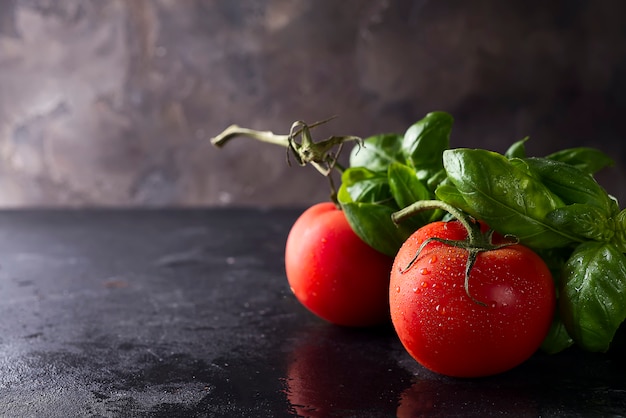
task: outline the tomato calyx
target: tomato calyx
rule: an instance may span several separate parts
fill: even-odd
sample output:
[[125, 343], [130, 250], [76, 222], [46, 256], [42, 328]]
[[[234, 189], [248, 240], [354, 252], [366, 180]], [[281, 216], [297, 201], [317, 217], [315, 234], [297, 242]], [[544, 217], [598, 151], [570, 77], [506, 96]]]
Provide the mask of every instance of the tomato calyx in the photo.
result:
[[398, 224], [407, 218], [421, 211], [436, 209], [441, 209], [446, 211], [459, 221], [467, 231], [467, 238], [463, 240], [452, 240], [436, 237], [431, 237], [427, 239], [421, 244], [413, 258], [409, 262], [400, 272], [402, 274], [408, 271], [415, 264], [424, 248], [429, 244], [434, 241], [465, 250], [468, 254], [467, 260], [464, 272], [464, 289], [467, 296], [475, 303], [482, 306], [487, 306], [487, 304], [475, 298], [471, 293], [469, 287], [469, 281], [472, 269], [477, 259], [478, 255], [482, 252], [491, 251], [517, 244], [519, 242], [517, 238], [509, 235], [505, 236], [511, 240], [500, 243], [493, 243], [494, 230], [490, 229], [485, 232], [482, 231], [480, 223], [472, 217], [466, 214], [457, 208], [450, 205], [442, 201], [434, 200], [423, 200], [415, 203], [391, 215], [394, 223]]

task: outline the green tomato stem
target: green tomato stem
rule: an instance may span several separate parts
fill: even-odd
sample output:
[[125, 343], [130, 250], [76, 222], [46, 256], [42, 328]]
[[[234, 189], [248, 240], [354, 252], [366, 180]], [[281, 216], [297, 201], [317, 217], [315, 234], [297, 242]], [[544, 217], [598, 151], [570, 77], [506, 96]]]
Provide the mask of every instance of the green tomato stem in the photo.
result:
[[220, 148], [232, 139], [238, 136], [246, 136], [263, 142], [280, 146], [287, 149], [287, 161], [290, 165], [290, 152], [300, 166], [311, 164], [315, 169], [329, 180], [329, 185], [331, 190], [330, 199], [339, 207], [336, 188], [331, 175], [334, 169], [341, 174], [346, 170], [338, 161], [341, 150], [346, 142], [356, 141], [360, 147], [362, 143], [361, 138], [354, 136], [333, 136], [314, 143], [309, 130], [328, 121], [329, 119], [309, 125], [301, 121], [293, 122], [289, 135], [281, 135], [268, 131], [260, 131], [241, 127], [237, 125], [231, 125], [218, 135], [210, 140], [213, 145]]
[[289, 147], [289, 135], [277, 135], [270, 131], [260, 131], [241, 127], [237, 125], [231, 125], [217, 136], [211, 139], [212, 144], [219, 148], [223, 147], [230, 140], [238, 136], [247, 136], [251, 138], [256, 139], [262, 142], [268, 143], [281, 146], [287, 148]]
[[423, 201], [418, 201], [392, 214], [392, 221], [397, 224], [412, 216], [413, 216], [420, 212], [427, 210], [441, 209], [449, 213], [461, 223], [467, 231], [468, 235], [468, 244], [471, 246], [476, 246], [484, 244], [484, 239], [480, 231], [480, 230], [469, 216], [457, 208], [445, 202], [438, 200], [421, 200]]
[[325, 120], [309, 125], [301, 121], [294, 122], [288, 135], [276, 134], [270, 131], [260, 131], [241, 127], [237, 125], [231, 125], [218, 135], [210, 140], [213, 145], [220, 148], [232, 139], [239, 136], [246, 136], [264, 142], [284, 147], [291, 153], [300, 166], [310, 164], [325, 176], [329, 176], [334, 169], [343, 174], [345, 168], [337, 161], [344, 143], [354, 141], [361, 145], [362, 139], [355, 136], [332, 136], [326, 139], [314, 142], [309, 130], [329, 121]]

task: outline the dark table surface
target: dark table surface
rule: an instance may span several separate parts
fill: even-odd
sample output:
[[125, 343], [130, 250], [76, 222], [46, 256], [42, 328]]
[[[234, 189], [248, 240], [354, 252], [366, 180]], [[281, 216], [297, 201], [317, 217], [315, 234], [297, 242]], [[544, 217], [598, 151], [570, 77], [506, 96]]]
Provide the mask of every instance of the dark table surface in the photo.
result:
[[291, 295], [284, 273], [283, 252], [288, 229], [300, 212], [296, 210], [40, 210], [0, 211], [0, 417], [128, 416], [133, 417], [287, 417], [291, 416], [334, 417], [452, 416], [579, 417], [626, 415], [626, 366], [615, 357], [570, 351], [554, 357], [538, 354], [511, 372], [485, 379], [463, 380], [438, 376], [423, 369], [407, 355], [389, 327], [372, 330], [345, 329], [327, 324], [305, 311]]

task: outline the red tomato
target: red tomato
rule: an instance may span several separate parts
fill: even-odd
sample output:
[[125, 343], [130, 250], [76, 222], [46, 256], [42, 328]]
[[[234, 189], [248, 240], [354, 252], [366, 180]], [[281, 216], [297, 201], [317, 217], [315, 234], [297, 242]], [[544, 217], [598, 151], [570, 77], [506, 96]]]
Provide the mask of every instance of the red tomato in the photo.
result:
[[291, 288], [297, 299], [314, 314], [334, 324], [350, 326], [370, 326], [389, 322], [389, 302], [388, 297], [389, 275], [393, 259], [371, 248], [357, 236], [351, 228], [343, 212], [332, 203], [324, 202], [313, 206], [304, 212], [293, 225], [286, 243], [285, 259], [286, 275]]
[[392, 322], [400, 340], [411, 356], [425, 367], [440, 374], [458, 377], [475, 377], [491, 375], [506, 371], [522, 363], [537, 350], [548, 332], [555, 309], [555, 286], [547, 266], [539, 256], [526, 247], [517, 244], [479, 253], [469, 277], [469, 297], [464, 288], [467, 250], [435, 241], [427, 244], [410, 268], [406, 270], [423, 242], [432, 236], [452, 240], [464, 240], [468, 233], [458, 221], [431, 223], [418, 230], [404, 243], [397, 255], [392, 269], [389, 294]]

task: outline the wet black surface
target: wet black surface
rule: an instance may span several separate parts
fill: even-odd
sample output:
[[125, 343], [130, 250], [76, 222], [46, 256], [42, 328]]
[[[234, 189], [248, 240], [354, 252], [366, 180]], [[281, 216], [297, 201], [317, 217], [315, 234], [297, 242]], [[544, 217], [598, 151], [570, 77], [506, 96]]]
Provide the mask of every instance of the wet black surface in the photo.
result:
[[554, 357], [538, 355], [511, 372], [488, 379], [462, 380], [439, 377], [419, 367], [403, 350], [390, 329], [352, 330], [328, 325], [305, 311], [290, 294], [283, 271], [283, 248], [288, 230], [299, 211], [221, 210], [126, 210], [56, 211], [0, 211], [0, 415], [11, 417], [67, 416], [140, 417], [275, 417], [306, 416], [319, 417], [454, 416], [577, 417], [626, 415], [626, 367], [609, 356], [570, 352]]

